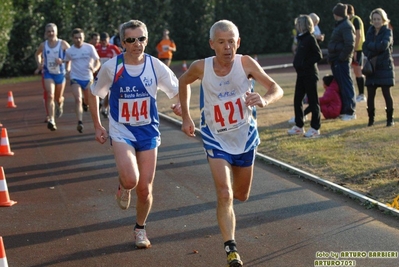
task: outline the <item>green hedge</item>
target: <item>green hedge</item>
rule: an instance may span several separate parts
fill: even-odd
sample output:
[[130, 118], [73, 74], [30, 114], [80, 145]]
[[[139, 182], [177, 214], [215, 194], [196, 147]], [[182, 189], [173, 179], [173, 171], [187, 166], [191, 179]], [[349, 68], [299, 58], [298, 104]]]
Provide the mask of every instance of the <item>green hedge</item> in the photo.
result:
[[[301, 14], [317, 13], [321, 19], [319, 26], [326, 35], [326, 40], [321, 44], [322, 48], [326, 46], [334, 26], [332, 9], [338, 1], [305, 0], [301, 1], [289, 0], [172, 0], [113, 0], [2, 0], [0, 4], [0, 36], [2, 41], [0, 45], [0, 77], [11, 77], [32, 74], [36, 66], [33, 55], [36, 49], [43, 40], [45, 24], [52, 22], [58, 26], [59, 37], [71, 42], [70, 33], [74, 27], [78, 27], [84, 30], [87, 36], [94, 31], [101, 32], [106, 31], [111, 35], [115, 33], [119, 24], [130, 19], [139, 19], [147, 24], [149, 32], [149, 43], [146, 52], [155, 55], [155, 45], [161, 39], [163, 28], [168, 28], [177, 46], [177, 51], [174, 56], [174, 60], [191, 60], [208, 56], [213, 54], [208, 43], [210, 26], [218, 19], [230, 19], [238, 25], [242, 40], [239, 53], [248, 54], [264, 54], [290, 52], [292, 40], [291, 33], [295, 17]], [[397, 0], [354, 0], [345, 2], [354, 5], [356, 13], [363, 19], [367, 30], [369, 23], [368, 16], [372, 9], [380, 7], [386, 10], [394, 28], [399, 27], [399, 6]], [[394, 32], [395, 42], [399, 38]]]

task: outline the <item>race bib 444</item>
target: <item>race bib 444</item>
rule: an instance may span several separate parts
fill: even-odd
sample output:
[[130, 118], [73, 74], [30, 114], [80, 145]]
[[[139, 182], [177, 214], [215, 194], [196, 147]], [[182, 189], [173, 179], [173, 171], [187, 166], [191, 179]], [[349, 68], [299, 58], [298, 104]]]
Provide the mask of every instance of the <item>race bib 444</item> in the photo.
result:
[[133, 126], [145, 125], [151, 122], [150, 110], [151, 106], [150, 103], [150, 97], [145, 98], [129, 99], [119, 99], [119, 108], [118, 123], [129, 124]]

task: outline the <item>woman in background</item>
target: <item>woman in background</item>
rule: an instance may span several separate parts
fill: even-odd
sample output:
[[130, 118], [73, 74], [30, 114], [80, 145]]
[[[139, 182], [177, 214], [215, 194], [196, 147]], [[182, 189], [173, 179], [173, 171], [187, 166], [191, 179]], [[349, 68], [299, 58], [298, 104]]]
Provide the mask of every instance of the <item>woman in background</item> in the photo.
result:
[[391, 87], [395, 85], [394, 65], [392, 56], [393, 48], [393, 35], [390, 26], [390, 21], [385, 11], [381, 8], [377, 8], [372, 11], [370, 15], [370, 21], [371, 25], [368, 30], [366, 35], [366, 39], [363, 45], [363, 53], [370, 59], [377, 57], [373, 73], [370, 75], [366, 76], [366, 84], [368, 96], [367, 99], [367, 110], [369, 119], [368, 126], [374, 126], [375, 104], [374, 102], [377, 88], [381, 87], [386, 106], [387, 127], [394, 126], [393, 113], [393, 98], [391, 92]]
[[[288, 132], [289, 135], [303, 135], [308, 138], [320, 136], [320, 128], [321, 124], [320, 119], [320, 109], [317, 89], [318, 75], [318, 70], [317, 63], [322, 59], [322, 52], [313, 33], [314, 29], [313, 23], [309, 15], [300, 15], [295, 21], [296, 28], [298, 32], [297, 38], [298, 42], [297, 52], [296, 52], [293, 63], [295, 69], [297, 73], [294, 98], [295, 124]], [[305, 134], [304, 123], [304, 114], [302, 101], [306, 93], [309, 105], [312, 115], [310, 123], [311, 127]]]

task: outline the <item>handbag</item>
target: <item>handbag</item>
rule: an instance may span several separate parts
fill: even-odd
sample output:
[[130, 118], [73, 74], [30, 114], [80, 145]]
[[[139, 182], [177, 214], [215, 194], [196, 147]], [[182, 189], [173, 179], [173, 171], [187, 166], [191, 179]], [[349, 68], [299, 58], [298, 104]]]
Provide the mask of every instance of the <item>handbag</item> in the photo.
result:
[[372, 75], [374, 72], [374, 70], [376, 62], [377, 57], [372, 57], [374, 58], [369, 59], [366, 57], [364, 57], [362, 70], [362, 74], [363, 74], [367, 76]]

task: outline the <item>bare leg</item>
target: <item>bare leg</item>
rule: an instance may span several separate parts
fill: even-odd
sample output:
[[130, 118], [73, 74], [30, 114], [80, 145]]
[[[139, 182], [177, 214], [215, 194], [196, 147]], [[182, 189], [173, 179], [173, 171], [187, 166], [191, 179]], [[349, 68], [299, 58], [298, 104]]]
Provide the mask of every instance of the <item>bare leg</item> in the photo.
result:
[[55, 94], [54, 101], [55, 101], [60, 105], [62, 104], [64, 100], [64, 95], [65, 85], [65, 81], [61, 84], [56, 84], [55, 87]]
[[82, 95], [81, 88], [79, 84], [72, 84], [71, 87], [72, 91], [75, 101], [75, 111], [78, 121], [82, 121], [83, 114], [82, 101]]
[[146, 151], [136, 152], [133, 147], [125, 143], [113, 142], [113, 148], [119, 175], [121, 185], [126, 189], [136, 189], [137, 199], [136, 212], [137, 210], [137, 223], [144, 226], [152, 206], [153, 198], [152, 193], [155, 170], [157, 159], [157, 149], [148, 150]]
[[47, 96], [47, 109], [49, 118], [52, 122], [56, 121], [54, 119], [54, 99], [55, 85], [53, 80], [51, 79], [45, 79], [44, 82], [45, 87]]
[[230, 176], [231, 168], [229, 163], [222, 159], [216, 159], [208, 158], [211, 170], [215, 185], [217, 197], [217, 218], [222, 237], [224, 241], [233, 240], [235, 239], [235, 230], [236, 222], [235, 215], [233, 207], [233, 192], [231, 184], [231, 180]]

